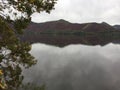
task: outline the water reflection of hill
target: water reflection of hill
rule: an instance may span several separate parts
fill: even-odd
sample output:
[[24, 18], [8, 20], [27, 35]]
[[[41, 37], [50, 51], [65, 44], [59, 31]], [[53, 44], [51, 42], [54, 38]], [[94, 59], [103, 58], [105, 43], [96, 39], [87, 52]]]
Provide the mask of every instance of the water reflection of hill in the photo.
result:
[[88, 35], [84, 36], [80, 36], [76, 35], [77, 36], [73, 35], [56, 35], [46, 34], [42, 34], [38, 36], [37, 35], [33, 36], [35, 35], [25, 38], [27, 37], [23, 37], [23, 39], [21, 40], [28, 41], [31, 43], [35, 43], [39, 42], [49, 44], [58, 46], [62, 47], [70, 44], [79, 44], [94, 45], [105, 45], [112, 42], [113, 43], [120, 43], [120, 35], [116, 36], [118, 35], [108, 36], [101, 35], [103, 36], [94, 35], [92, 36]]

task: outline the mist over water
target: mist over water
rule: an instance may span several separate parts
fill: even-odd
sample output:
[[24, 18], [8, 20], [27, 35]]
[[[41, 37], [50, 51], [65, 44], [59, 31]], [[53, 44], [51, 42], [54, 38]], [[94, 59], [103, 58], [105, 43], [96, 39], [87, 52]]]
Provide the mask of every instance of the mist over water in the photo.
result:
[[88, 46], [77, 44], [79, 45], [71, 45], [61, 48], [44, 44], [38, 43], [39, 44], [34, 44], [32, 45], [32, 49], [30, 53], [38, 60], [37, 64], [29, 69], [30, 70], [24, 70], [24, 72], [23, 72], [25, 76], [24, 82], [31, 82], [36, 84], [39, 85], [45, 84], [46, 86], [46, 90], [120, 90], [120, 45], [109, 44], [103, 47], [99, 46]]

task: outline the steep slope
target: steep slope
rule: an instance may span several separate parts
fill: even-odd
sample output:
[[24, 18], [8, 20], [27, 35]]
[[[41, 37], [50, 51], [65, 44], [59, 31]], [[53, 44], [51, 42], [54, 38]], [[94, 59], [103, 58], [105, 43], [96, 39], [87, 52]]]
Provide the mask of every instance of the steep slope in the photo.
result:
[[103, 23], [89, 23], [85, 24], [85, 25], [82, 29], [82, 31], [87, 32], [104, 32], [109, 31], [107, 32], [112, 31], [116, 31], [113, 27], [107, 24]]
[[52, 21], [43, 23], [33, 23], [33, 22], [28, 26], [27, 30], [32, 31], [46, 32], [47, 31], [54, 31], [55, 29], [56, 33], [58, 31], [67, 31], [65, 30], [69, 31], [74, 30], [88, 32], [97, 32], [112, 31], [116, 31], [114, 30], [116, 29], [111, 26], [107, 24], [103, 23], [87, 23], [81, 24], [71, 23], [67, 21], [61, 19], [61, 20], [56, 21]]

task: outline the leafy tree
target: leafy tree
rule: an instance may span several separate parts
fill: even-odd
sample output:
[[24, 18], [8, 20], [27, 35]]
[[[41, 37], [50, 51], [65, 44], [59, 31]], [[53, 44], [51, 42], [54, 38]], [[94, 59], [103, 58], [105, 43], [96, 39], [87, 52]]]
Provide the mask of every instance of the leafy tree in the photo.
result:
[[8, 88], [6, 89], [11, 90], [15, 90], [21, 85], [23, 78], [22, 74], [22, 69], [23, 67], [28, 68], [33, 65], [36, 64], [36, 60], [34, 58], [29, 52], [31, 49], [31, 48], [30, 44], [25, 42], [21, 42], [19, 38], [18, 39], [18, 35], [22, 33], [23, 31], [27, 26], [30, 23], [31, 19], [31, 15], [35, 12], [39, 12], [39, 13], [44, 11], [48, 13], [50, 13], [51, 10], [54, 9], [54, 5], [56, 2], [56, 0], [0, 0], [0, 70], [2, 70], [4, 78]]

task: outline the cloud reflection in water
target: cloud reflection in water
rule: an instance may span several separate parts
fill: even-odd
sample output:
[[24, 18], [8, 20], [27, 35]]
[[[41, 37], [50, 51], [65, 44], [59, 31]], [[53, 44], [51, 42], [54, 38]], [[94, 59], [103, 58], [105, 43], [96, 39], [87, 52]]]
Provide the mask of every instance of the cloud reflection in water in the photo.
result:
[[120, 82], [120, 45], [109, 44], [103, 47], [99, 46], [94, 46], [74, 45], [70, 45], [63, 48], [56, 47], [38, 43], [39, 44], [33, 44], [32, 47], [31, 54], [36, 57], [36, 58], [38, 61], [38, 63], [34, 66], [28, 70], [25, 70], [24, 72], [25, 78], [24, 82], [31, 82], [35, 83], [39, 85], [42, 84], [46, 84], [46, 90], [119, 90]]

